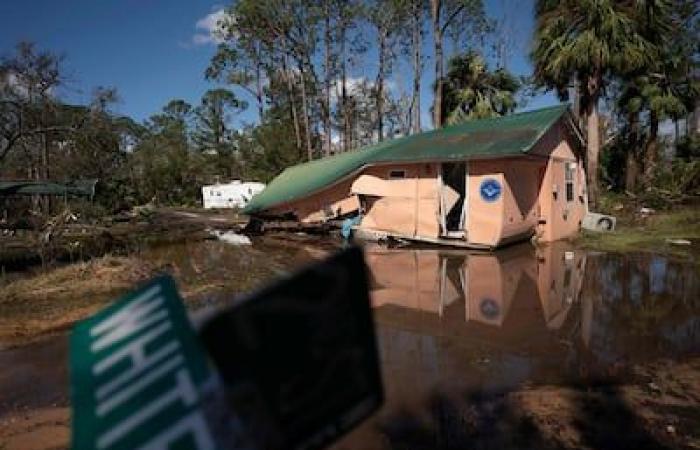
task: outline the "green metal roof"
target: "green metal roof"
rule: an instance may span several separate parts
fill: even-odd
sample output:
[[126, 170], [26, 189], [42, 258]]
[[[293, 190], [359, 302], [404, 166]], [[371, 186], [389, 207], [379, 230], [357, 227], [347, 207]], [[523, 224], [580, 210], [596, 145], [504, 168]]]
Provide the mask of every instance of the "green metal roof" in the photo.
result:
[[541, 137], [568, 109], [568, 105], [563, 104], [552, 107], [495, 118], [469, 121], [465, 123], [391, 140], [372, 146], [289, 167], [279, 175], [260, 193], [254, 196], [243, 212], [253, 214], [284, 203], [300, 199], [335, 183], [363, 167], [376, 164], [397, 162], [445, 161], [522, 155], [528, 152]]
[[95, 185], [98, 180], [85, 180], [62, 184], [52, 182], [34, 181], [0, 181], [0, 196], [17, 196], [40, 195], [70, 195], [93, 196], [95, 192]]

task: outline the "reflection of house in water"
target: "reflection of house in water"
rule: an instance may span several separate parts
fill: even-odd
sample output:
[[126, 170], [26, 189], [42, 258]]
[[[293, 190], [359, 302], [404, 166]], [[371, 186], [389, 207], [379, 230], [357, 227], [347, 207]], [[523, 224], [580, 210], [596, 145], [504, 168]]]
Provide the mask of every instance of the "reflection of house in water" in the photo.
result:
[[435, 389], [450, 391], [455, 388], [467, 386], [479, 389], [497, 389], [515, 385], [529, 379], [555, 379], [571, 361], [573, 341], [587, 328], [577, 326], [580, 297], [587, 257], [580, 251], [572, 251], [562, 242], [536, 249], [529, 244], [510, 247], [491, 253], [474, 253], [445, 249], [391, 249], [375, 246], [366, 247], [365, 254], [372, 281], [372, 295], [388, 403], [402, 405], [421, 401]]
[[519, 323], [523, 313], [531, 315], [533, 304], [539, 304], [542, 318], [548, 329], [559, 329], [564, 322], [571, 305], [577, 301], [581, 291], [585, 260], [583, 252], [566, 251], [560, 243], [536, 249], [528, 245], [512, 247], [493, 253], [468, 253], [452, 250], [399, 249], [395, 250], [378, 247], [367, 247], [366, 257], [373, 279], [373, 303], [376, 308], [391, 305], [436, 314], [442, 317], [452, 305], [464, 308], [464, 321], [501, 327], [515, 308], [519, 317], [515, 318]]

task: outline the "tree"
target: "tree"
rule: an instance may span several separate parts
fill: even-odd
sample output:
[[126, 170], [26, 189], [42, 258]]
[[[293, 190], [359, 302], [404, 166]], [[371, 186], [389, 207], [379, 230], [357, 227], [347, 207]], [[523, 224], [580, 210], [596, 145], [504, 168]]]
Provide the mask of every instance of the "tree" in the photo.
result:
[[219, 168], [227, 178], [234, 176], [236, 161], [235, 162], [234, 142], [235, 132], [231, 126], [231, 120], [233, 115], [238, 113], [247, 107], [247, 103], [238, 99], [233, 92], [223, 89], [214, 89], [206, 92], [203, 96], [200, 105], [194, 110], [195, 120], [195, 127], [192, 137], [194, 143], [199, 152], [214, 158]]
[[435, 93], [433, 105], [433, 120], [435, 127], [441, 128], [443, 115], [442, 108], [443, 85], [442, 81], [444, 77], [444, 54], [443, 49], [445, 33], [452, 30], [454, 40], [473, 31], [483, 30], [485, 22], [485, 15], [482, 0], [430, 0], [430, 9], [432, 22], [435, 70]]
[[538, 0], [536, 7], [536, 27], [534, 48], [531, 55], [534, 62], [534, 78], [537, 83], [550, 89], [555, 89], [561, 98], [566, 98], [568, 85], [574, 80], [578, 81], [581, 108], [586, 117], [587, 145], [586, 155], [589, 201], [594, 208], [598, 203], [598, 162], [600, 146], [598, 103], [605, 86], [606, 78], [627, 73], [642, 67], [657, 55], [656, 47], [641, 35], [633, 19], [634, 9], [629, 3], [610, 0]]
[[300, 114], [304, 124], [308, 160], [313, 158], [311, 114], [316, 112], [311, 104], [314, 98], [322, 111], [323, 96], [318, 94], [323, 90], [317, 89], [319, 83], [314, 62], [318, 41], [319, 23], [321, 15], [319, 5], [309, 0], [241, 0], [235, 4], [233, 13], [236, 18], [237, 30], [248, 39], [261, 42], [264, 49], [268, 50], [282, 64], [298, 71], [300, 76], [301, 106]]
[[352, 64], [354, 58], [364, 53], [365, 49], [362, 34], [352, 32], [357, 30], [357, 21], [362, 11], [361, 2], [357, 0], [337, 0], [337, 37], [339, 68], [340, 75], [339, 110], [340, 114], [342, 150], [347, 151], [351, 148], [352, 132], [352, 127], [349, 103], [348, 75], [348, 65]]
[[231, 139], [231, 132], [230, 123], [233, 116], [247, 107], [247, 103], [238, 99], [233, 92], [223, 89], [215, 89], [206, 91], [201, 100], [201, 104], [195, 110], [195, 130], [193, 136], [194, 143], [200, 152], [225, 153]]
[[61, 65], [63, 58], [48, 51], [38, 51], [32, 42], [20, 42], [16, 47], [16, 52], [14, 56], [0, 60], [0, 162], [4, 159], [13, 148], [20, 146], [27, 150], [31, 148], [41, 148], [42, 179], [49, 179], [49, 155], [51, 140], [56, 134], [73, 131], [77, 125], [56, 123], [55, 116], [57, 103], [54, 96], [56, 89], [63, 83]]
[[411, 22], [411, 41], [413, 69], [413, 90], [411, 102], [412, 116], [412, 133], [419, 133], [422, 131], [421, 120], [421, 99], [420, 94], [423, 65], [422, 61], [423, 27], [426, 5], [424, 0], [410, 0], [412, 21]]
[[378, 70], [375, 84], [376, 88], [375, 100], [376, 104], [378, 141], [382, 142], [384, 135], [385, 94], [384, 90], [386, 78], [390, 72], [392, 62], [395, 57], [395, 47], [400, 36], [398, 31], [406, 19], [407, 10], [405, 2], [398, 0], [375, 0], [368, 8], [366, 15], [368, 21], [375, 29], [377, 40]]
[[485, 118], [504, 115], [513, 112], [517, 105], [515, 95], [520, 87], [520, 82], [502, 67], [494, 72], [489, 71], [486, 63], [481, 55], [472, 51], [452, 58], [448, 63], [449, 69], [447, 75], [442, 81], [444, 87], [443, 104], [441, 109], [444, 115], [442, 121], [452, 124], [474, 119]]
[[617, 103], [618, 109], [624, 120], [623, 133], [621, 145], [625, 147], [625, 189], [632, 192], [636, 189], [638, 174], [642, 172], [644, 182], [648, 186], [654, 177], [658, 156], [658, 137], [659, 123], [668, 118], [677, 122], [693, 109], [700, 87], [692, 74], [696, 66], [698, 34], [689, 22], [689, 18], [697, 15], [698, 5], [689, 6], [686, 1], [657, 1], [653, 2], [639, 2], [633, 16], [640, 33], [657, 47], [658, 56], [634, 72], [626, 75], [620, 80], [620, 93]]
[[323, 34], [323, 46], [324, 52], [323, 68], [324, 74], [322, 111], [324, 126], [324, 154], [328, 157], [331, 153], [332, 134], [331, 119], [331, 85], [335, 70], [336, 60], [333, 49], [333, 40], [332, 20], [335, 15], [333, 11], [337, 2], [330, 0], [322, 0]]
[[192, 115], [194, 111], [192, 105], [181, 99], [174, 99], [164, 106], [161, 113], [153, 115], [150, 119], [153, 126], [160, 132], [175, 133], [182, 139], [187, 140], [189, 129], [191, 125]]
[[264, 107], [264, 85], [266, 73], [270, 70], [270, 53], [264, 48], [261, 40], [250, 34], [242, 33], [237, 20], [235, 7], [231, 7], [227, 12], [221, 24], [223, 42], [217, 46], [217, 50], [205, 72], [205, 79], [223, 81], [240, 87], [255, 99], [257, 107], [259, 120], [263, 121]]

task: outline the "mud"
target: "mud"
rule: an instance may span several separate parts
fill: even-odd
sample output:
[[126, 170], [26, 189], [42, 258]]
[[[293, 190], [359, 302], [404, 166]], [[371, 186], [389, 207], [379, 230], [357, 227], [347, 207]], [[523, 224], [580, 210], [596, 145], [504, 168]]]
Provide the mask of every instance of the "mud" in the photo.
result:
[[[455, 250], [366, 248], [386, 396], [385, 405], [378, 413], [335, 445], [336, 449], [531, 448], [698, 448], [700, 444], [700, 277], [696, 265], [650, 254], [592, 253], [561, 244], [536, 249], [526, 244], [490, 254], [471, 254]], [[188, 242], [142, 250], [132, 256], [174, 274], [192, 309], [228, 299], [333, 251], [338, 243], [296, 236], [255, 238], [252, 246], [231, 246], [215, 241]], [[0, 449], [39, 448], [63, 448], [68, 445], [69, 433], [65, 334], [28, 346], [0, 351]]]

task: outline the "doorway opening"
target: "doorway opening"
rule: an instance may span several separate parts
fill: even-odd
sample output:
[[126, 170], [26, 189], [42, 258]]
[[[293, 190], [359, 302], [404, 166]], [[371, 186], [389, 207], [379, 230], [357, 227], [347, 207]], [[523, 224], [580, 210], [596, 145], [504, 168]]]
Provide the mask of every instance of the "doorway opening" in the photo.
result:
[[466, 162], [459, 162], [457, 163], [445, 163], [441, 164], [441, 193], [440, 197], [441, 215], [441, 223], [443, 236], [451, 238], [463, 238], [465, 234], [465, 212], [467, 204], [466, 195], [466, 187], [467, 177]]

